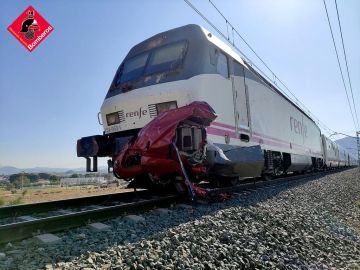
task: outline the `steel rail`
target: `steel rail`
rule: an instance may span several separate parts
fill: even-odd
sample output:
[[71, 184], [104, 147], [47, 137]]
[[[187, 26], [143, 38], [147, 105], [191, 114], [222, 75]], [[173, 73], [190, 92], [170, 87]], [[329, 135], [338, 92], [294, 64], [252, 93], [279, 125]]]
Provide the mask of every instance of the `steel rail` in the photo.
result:
[[0, 225], [0, 243], [2, 244], [13, 241], [25, 239], [40, 233], [47, 233], [60, 231], [71, 228], [82, 226], [94, 221], [101, 221], [127, 213], [141, 212], [145, 210], [149, 210], [155, 207], [168, 206], [173, 203], [180, 201], [181, 197], [180, 195], [167, 195], [161, 197], [145, 199], [142, 199], [136, 202], [127, 202], [116, 205], [108, 206], [103, 206], [96, 209], [86, 210], [77, 212], [42, 218], [30, 221], [19, 222], [10, 224]]
[[45, 212], [63, 209], [74, 207], [80, 207], [93, 204], [105, 204], [112, 201], [118, 201], [116, 200], [124, 201], [138, 197], [142, 197], [154, 195], [149, 192], [150, 191], [144, 190], [134, 192], [132, 191], [120, 193], [116, 193], [101, 195], [74, 198], [70, 199], [65, 199], [61, 200], [27, 204], [23, 204], [11, 206], [0, 207], [0, 218], [17, 217], [23, 215]]
[[209, 195], [210, 197], [213, 196], [224, 193], [232, 193], [240, 191], [243, 191], [256, 188], [271, 186], [271, 185], [283, 183], [284, 184], [288, 183], [292, 181], [300, 180], [304, 180], [310, 178], [321, 176], [325, 176], [331, 174], [340, 172], [349, 169], [354, 168], [352, 167], [348, 168], [341, 168], [333, 170], [323, 171], [318, 172], [309, 174], [305, 174], [291, 175], [277, 177], [273, 179], [269, 180], [252, 181], [248, 181], [245, 183], [241, 183], [237, 185], [212, 189], [210, 190]]

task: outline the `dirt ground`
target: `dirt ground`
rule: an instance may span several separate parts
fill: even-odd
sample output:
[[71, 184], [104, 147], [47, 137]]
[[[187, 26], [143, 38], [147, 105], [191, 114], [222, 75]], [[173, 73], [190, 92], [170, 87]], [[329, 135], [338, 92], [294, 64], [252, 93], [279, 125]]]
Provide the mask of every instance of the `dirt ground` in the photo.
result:
[[12, 204], [33, 203], [66, 199], [81, 197], [92, 196], [112, 193], [132, 191], [132, 189], [126, 189], [119, 187], [112, 187], [102, 188], [94, 186], [78, 186], [76, 187], [55, 187], [49, 188], [27, 189], [20, 189], [16, 190], [16, 193], [2, 189], [0, 189], [0, 207]]

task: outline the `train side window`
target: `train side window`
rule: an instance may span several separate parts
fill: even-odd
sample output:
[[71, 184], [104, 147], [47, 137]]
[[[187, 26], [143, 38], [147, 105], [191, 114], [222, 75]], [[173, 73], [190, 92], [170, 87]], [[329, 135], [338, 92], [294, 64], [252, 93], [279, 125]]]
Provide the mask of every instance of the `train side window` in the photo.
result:
[[217, 68], [217, 72], [224, 77], [227, 78], [229, 77], [228, 64], [228, 59], [226, 55], [220, 52], [218, 56]]
[[234, 75], [237, 76], [243, 76], [244, 78], [244, 68], [241, 64], [234, 60], [233, 62], [234, 66]]
[[217, 62], [216, 63], [217, 58], [218, 50], [215, 48], [211, 46], [210, 47], [209, 51], [210, 57], [210, 64], [214, 66], [216, 66]]

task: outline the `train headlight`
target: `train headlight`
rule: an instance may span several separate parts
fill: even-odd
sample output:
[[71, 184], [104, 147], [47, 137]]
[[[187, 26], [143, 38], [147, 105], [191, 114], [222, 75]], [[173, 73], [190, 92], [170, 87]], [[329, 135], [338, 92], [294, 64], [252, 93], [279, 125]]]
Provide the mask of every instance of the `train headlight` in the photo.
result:
[[106, 118], [108, 126], [120, 123], [120, 120], [118, 112], [114, 113], [108, 114], [107, 113]]
[[177, 102], [175, 101], [169, 101], [171, 102], [160, 103], [156, 104], [157, 112], [159, 114], [160, 114], [169, 110], [177, 108]]

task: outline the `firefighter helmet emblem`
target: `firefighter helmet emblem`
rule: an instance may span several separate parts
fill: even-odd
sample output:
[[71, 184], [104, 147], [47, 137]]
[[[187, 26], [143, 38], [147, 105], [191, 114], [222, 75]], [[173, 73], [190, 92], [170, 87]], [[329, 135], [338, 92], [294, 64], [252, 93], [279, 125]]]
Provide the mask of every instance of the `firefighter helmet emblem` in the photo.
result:
[[31, 6], [29, 6], [26, 10], [21, 13], [16, 19], [7, 29], [26, 49], [30, 52], [39, 45], [42, 41], [48, 37], [48, 36], [54, 29], [45, 19], [42, 15]]
[[29, 10], [27, 13], [27, 17], [22, 23], [20, 32], [23, 33], [24, 33], [24, 37], [28, 40], [30, 40], [34, 39], [35, 35], [35, 31], [38, 31], [39, 29], [38, 23], [37, 22], [34, 18], [35, 12], [34, 10]]

